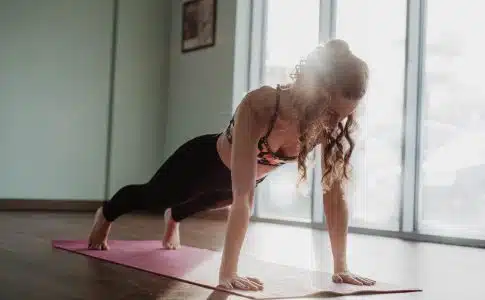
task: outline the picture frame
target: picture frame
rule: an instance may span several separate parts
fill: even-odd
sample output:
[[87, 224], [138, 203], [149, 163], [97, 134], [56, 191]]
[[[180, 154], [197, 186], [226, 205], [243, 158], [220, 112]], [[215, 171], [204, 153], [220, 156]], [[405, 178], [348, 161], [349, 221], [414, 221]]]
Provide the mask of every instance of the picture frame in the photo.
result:
[[185, 53], [206, 48], [213, 47], [216, 41], [216, 21], [217, 17], [216, 14], [217, 0], [188, 0], [183, 3], [182, 12], [182, 36], [181, 51]]

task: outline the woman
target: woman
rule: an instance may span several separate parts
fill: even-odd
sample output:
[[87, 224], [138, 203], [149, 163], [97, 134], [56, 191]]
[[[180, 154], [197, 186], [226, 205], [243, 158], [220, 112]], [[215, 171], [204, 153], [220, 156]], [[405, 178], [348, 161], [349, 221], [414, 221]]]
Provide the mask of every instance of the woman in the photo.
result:
[[[248, 226], [255, 188], [269, 172], [286, 163], [297, 162], [302, 181], [306, 179], [306, 158], [316, 145], [322, 145], [322, 159], [324, 206], [334, 261], [334, 273], [333, 278], [335, 282], [362, 285], [372, 285], [375, 281], [352, 274], [348, 271], [346, 261], [346, 243], [348, 211], [343, 195], [342, 183], [348, 178], [349, 161], [354, 145], [350, 135], [354, 122], [354, 111], [365, 93], [368, 79], [368, 68], [366, 63], [352, 53], [347, 43], [341, 40], [332, 40], [310, 52], [305, 61], [297, 66], [292, 83], [275, 89], [265, 86], [249, 92], [242, 101], [224, 133], [203, 135], [186, 142], [171, 155], [149, 182], [139, 185], [129, 185], [122, 188], [97, 211], [89, 241], [89, 248], [104, 250], [108, 249], [107, 238], [111, 223], [121, 215], [140, 209], [164, 211], [166, 227], [162, 244], [169, 249], [177, 249], [180, 245], [178, 225], [180, 221], [200, 211], [231, 205], [219, 275], [221, 287], [251, 290], [263, 289], [263, 283], [258, 279], [251, 277], [241, 277], [237, 272], [238, 258]], [[344, 140], [349, 146], [344, 148]]]

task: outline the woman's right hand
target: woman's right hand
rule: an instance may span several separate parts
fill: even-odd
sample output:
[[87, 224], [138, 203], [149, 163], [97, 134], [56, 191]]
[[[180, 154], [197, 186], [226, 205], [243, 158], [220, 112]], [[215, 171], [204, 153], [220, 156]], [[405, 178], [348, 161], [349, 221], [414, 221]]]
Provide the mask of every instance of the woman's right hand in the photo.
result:
[[254, 291], [258, 291], [263, 290], [264, 285], [263, 282], [256, 278], [252, 277], [243, 277], [235, 275], [228, 277], [224, 278], [224, 277], [219, 280], [219, 285], [217, 286], [227, 289], [234, 289]]

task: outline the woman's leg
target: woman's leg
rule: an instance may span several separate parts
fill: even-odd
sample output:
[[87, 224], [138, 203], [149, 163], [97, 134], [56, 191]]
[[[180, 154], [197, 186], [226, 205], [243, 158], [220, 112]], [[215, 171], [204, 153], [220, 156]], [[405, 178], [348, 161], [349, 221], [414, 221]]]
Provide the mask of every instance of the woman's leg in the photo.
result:
[[232, 192], [229, 190], [221, 190], [212, 192], [200, 193], [192, 197], [187, 201], [173, 206], [165, 211], [164, 217], [165, 221], [165, 231], [163, 239], [163, 246], [168, 249], [176, 249], [180, 247], [180, 242], [179, 223], [180, 221], [197, 213], [211, 209], [216, 209], [226, 207], [232, 204]]
[[211, 209], [220, 208], [232, 204], [232, 187], [231, 172], [221, 160], [217, 152], [216, 143], [206, 149], [205, 158], [197, 171], [198, 175], [198, 179], [192, 189], [189, 196], [182, 201], [174, 202], [165, 212], [165, 231], [163, 241], [164, 247], [170, 249], [176, 249], [180, 246], [179, 225], [180, 221], [197, 213]]
[[[221, 180], [213, 183], [212, 186], [219, 185], [219, 187], [226, 186], [228, 189], [222, 190], [211, 190], [207, 192], [200, 193], [188, 199], [187, 201], [174, 205], [166, 210], [164, 215], [165, 221], [165, 230], [163, 242], [165, 248], [172, 249], [177, 249], [180, 245], [179, 222], [188, 217], [200, 212], [212, 209], [217, 209], [230, 206], [232, 203], [232, 190], [228, 188], [231, 187], [230, 172], [225, 171], [221, 168], [221, 172], [217, 177]], [[257, 185], [262, 182], [265, 178], [261, 178], [256, 183]], [[211, 184], [206, 184], [206, 187], [210, 187]]]
[[89, 238], [89, 243], [88, 247], [91, 249], [102, 250], [108, 250], [107, 239], [110, 230], [111, 224], [115, 219], [124, 214], [142, 208], [142, 202], [141, 200], [145, 191], [145, 185], [127, 185], [117, 191], [110, 201], [105, 201], [102, 206], [96, 212], [93, 224]]
[[[226, 207], [231, 205], [233, 196], [231, 186], [231, 175], [229, 170], [221, 167], [221, 168], [211, 170], [211, 175], [207, 176], [211, 181], [205, 183], [206, 191], [194, 195], [186, 201], [181, 203], [175, 204], [170, 208], [172, 221], [178, 222], [199, 212]], [[256, 181], [256, 187], [265, 180], [266, 176]]]
[[145, 201], [147, 192], [147, 184], [131, 184], [123, 187], [117, 191], [110, 201], [105, 201], [102, 208], [103, 215], [105, 219], [109, 222], [113, 222], [119, 217], [125, 214], [136, 210], [140, 210], [144, 208], [142, 203]]
[[200, 193], [191, 198], [187, 201], [179, 204], [177, 204], [171, 207], [171, 217], [175, 222], [179, 222], [186, 218], [190, 217], [199, 212], [207, 211], [207, 210], [220, 208], [228, 206], [232, 204], [232, 190], [217, 190], [215, 191], [211, 191]]
[[137, 210], [142, 210], [163, 211], [174, 204], [184, 202], [194, 191], [194, 187], [200, 185], [203, 168], [207, 165], [207, 161], [213, 159], [208, 153], [207, 148], [212, 149], [215, 145], [217, 139], [215, 135], [205, 135], [191, 140], [180, 147], [165, 161], [153, 177], [146, 184], [132, 185], [128, 185], [122, 188], [108, 201], [97, 211], [91, 234], [89, 240], [90, 248], [103, 250], [108, 248], [107, 243], [107, 238], [110, 228], [111, 223], [124, 214]]

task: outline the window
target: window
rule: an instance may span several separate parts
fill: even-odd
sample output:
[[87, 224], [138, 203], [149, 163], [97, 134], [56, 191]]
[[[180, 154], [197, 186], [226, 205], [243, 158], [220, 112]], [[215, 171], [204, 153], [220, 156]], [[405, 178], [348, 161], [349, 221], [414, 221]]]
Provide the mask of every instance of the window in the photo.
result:
[[[260, 56], [252, 54], [252, 70], [257, 69], [258, 73], [250, 72], [251, 84], [273, 85], [288, 81], [295, 66], [316, 44], [325, 42], [330, 36], [346, 40], [353, 51], [367, 62], [370, 68], [370, 80], [367, 94], [357, 112], [359, 129], [355, 138], [356, 146], [352, 159], [353, 175], [346, 192], [350, 208], [350, 231], [400, 236], [406, 238], [445, 242], [463, 245], [483, 244], [485, 231], [485, 129], [485, 87], [482, 74], [485, 67], [485, 47], [480, 38], [485, 22], [481, 16], [480, 1], [467, 0], [462, 6], [451, 0], [304, 0], [269, 0], [252, 2], [260, 8], [264, 20], [259, 40], [253, 43], [262, 48]], [[309, 184], [296, 188], [297, 164], [288, 165], [272, 173], [256, 192], [257, 216], [283, 221], [296, 219], [320, 224], [324, 221], [321, 199], [319, 162], [309, 177]]]
[[[303, 1], [287, 0], [266, 0], [266, 24], [264, 32], [264, 49], [261, 84], [273, 86], [290, 81], [290, 75], [299, 61], [319, 43], [319, 0], [307, 0]], [[297, 187], [298, 174], [296, 164], [288, 164], [271, 173], [258, 189], [257, 200], [257, 216], [263, 218], [271, 218], [302, 221], [307, 222], [311, 221], [311, 183], [314, 176], [309, 172], [307, 182]]]
[[358, 112], [359, 129], [352, 164], [354, 172], [352, 181], [348, 191], [351, 214], [350, 224], [353, 226], [395, 230], [399, 229], [400, 205], [401, 197], [402, 127], [404, 101], [403, 92], [404, 88], [406, 37], [406, 0], [374, 0], [370, 1], [354, 0], [338, 0], [336, 11], [336, 37], [346, 40], [354, 52], [368, 63], [370, 72], [368, 92]]
[[290, 79], [289, 75], [293, 72], [296, 65], [307, 54], [319, 43], [319, 0], [307, 0], [303, 1], [285, 0], [267, 0], [266, 28], [265, 33], [265, 59], [263, 69], [262, 84], [275, 85], [279, 83], [286, 82]]
[[[485, 112], [485, 86], [483, 82], [483, 71], [485, 67], [485, 45], [478, 37], [482, 36], [484, 23], [480, 1], [467, 1], [461, 5], [457, 5], [456, 1], [446, 0], [428, 0], [425, 27], [423, 89], [423, 105], [420, 198], [420, 206], [418, 222], [419, 231], [422, 233], [483, 239], [485, 231]], [[454, 14], [450, 18], [450, 10]]]

